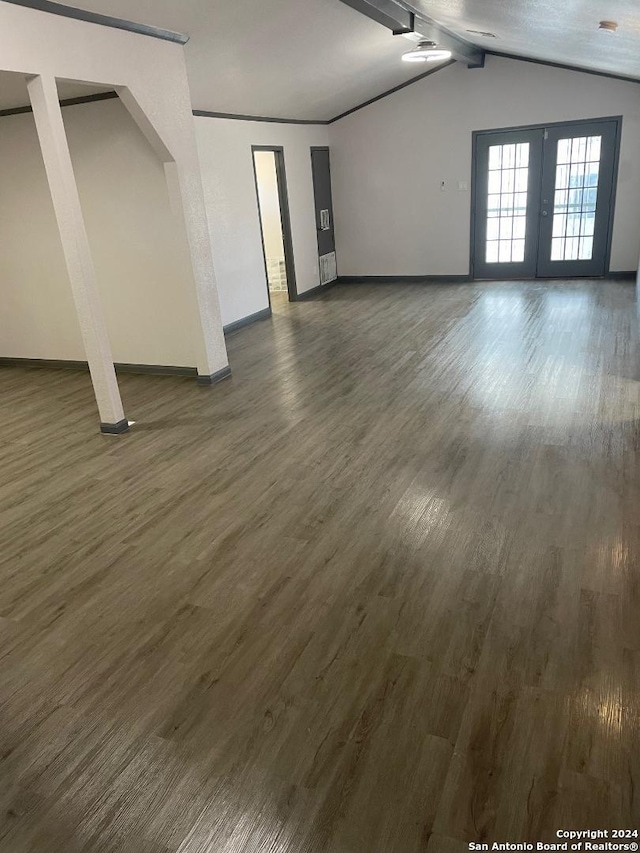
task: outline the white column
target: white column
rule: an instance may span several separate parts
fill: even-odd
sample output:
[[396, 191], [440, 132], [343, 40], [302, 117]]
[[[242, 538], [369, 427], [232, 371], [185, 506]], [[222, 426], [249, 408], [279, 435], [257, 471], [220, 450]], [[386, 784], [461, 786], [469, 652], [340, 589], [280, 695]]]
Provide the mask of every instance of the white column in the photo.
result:
[[[199, 384], [212, 384], [230, 375], [213, 262], [193, 119], [190, 109], [185, 113], [176, 113], [175, 120], [183, 125], [183, 141], [179, 151], [171, 151], [129, 87], [116, 87], [119, 97], [142, 132], [154, 149], [164, 166], [171, 208], [179, 230], [186, 270], [190, 280], [190, 296], [194, 326], [194, 341]], [[189, 93], [185, 89], [185, 103], [189, 103]]]
[[120, 433], [128, 428], [121, 401], [108, 336], [97, 289], [96, 278], [58, 97], [56, 82], [53, 76], [38, 76], [28, 79], [28, 89], [43, 158], [84, 345], [101, 421], [101, 431], [109, 433]]
[[201, 181], [199, 173], [186, 176], [179, 168], [176, 162], [165, 162], [164, 167], [171, 205], [184, 238], [186, 253], [186, 260], [190, 265], [191, 278], [195, 296], [194, 307], [199, 327], [196, 341], [198, 378], [198, 384], [213, 384], [229, 375], [231, 371], [229, 366], [218, 298]]

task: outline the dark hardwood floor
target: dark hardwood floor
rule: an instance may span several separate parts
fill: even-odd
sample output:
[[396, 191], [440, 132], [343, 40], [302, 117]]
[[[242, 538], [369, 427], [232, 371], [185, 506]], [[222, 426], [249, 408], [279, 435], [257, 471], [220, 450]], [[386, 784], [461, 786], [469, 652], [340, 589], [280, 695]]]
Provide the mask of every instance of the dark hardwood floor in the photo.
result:
[[240, 330], [227, 339], [234, 378], [213, 388], [198, 388], [193, 379], [123, 375], [120, 379], [126, 413], [138, 424], [121, 438], [101, 436], [88, 374], [23, 368], [0, 369], [0, 680], [0, 851], [13, 853], [459, 853], [472, 841], [555, 841], [557, 829], [637, 828], [640, 814], [640, 369], [635, 287], [628, 282], [577, 281], [464, 285], [340, 285], [316, 301], [275, 306], [276, 318]]

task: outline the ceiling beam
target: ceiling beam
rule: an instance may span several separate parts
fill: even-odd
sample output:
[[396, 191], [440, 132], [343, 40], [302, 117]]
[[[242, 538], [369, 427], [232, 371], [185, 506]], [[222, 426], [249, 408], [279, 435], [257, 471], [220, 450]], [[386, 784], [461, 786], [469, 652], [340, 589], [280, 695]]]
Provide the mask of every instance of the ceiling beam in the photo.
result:
[[439, 45], [451, 51], [455, 59], [466, 64], [471, 68], [484, 67], [485, 52], [481, 49], [451, 32], [415, 8], [412, 4], [393, 0], [341, 0], [347, 5], [396, 33], [415, 32], [434, 41]]
[[413, 31], [413, 25], [411, 13], [393, 0], [342, 0], [342, 2], [393, 31], [402, 31], [409, 32]]
[[484, 68], [485, 51], [468, 41], [455, 34], [440, 24], [434, 19], [415, 9], [412, 4], [407, 2], [402, 4], [415, 15], [415, 30], [421, 34], [432, 39], [438, 44], [450, 50], [454, 58], [467, 64], [469, 68]]
[[65, 17], [136, 33], [181, 44], [186, 44], [189, 38], [187, 35], [98, 13], [47, 0], [5, 0], [8, 2], [20, 6]]

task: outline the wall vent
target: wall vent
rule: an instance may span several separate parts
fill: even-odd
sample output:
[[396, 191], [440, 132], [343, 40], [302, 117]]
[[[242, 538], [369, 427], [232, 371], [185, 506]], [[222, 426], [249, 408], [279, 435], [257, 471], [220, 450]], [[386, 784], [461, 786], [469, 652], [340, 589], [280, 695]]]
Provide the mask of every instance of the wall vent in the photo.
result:
[[319, 257], [320, 265], [320, 282], [322, 286], [336, 280], [337, 276], [336, 252], [331, 252]]

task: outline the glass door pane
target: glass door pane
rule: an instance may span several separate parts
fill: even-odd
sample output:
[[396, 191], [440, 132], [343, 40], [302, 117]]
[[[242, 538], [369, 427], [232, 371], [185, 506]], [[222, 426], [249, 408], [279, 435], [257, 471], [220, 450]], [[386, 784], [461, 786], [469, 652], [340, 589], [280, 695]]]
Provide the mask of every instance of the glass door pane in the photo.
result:
[[530, 142], [523, 142], [489, 146], [486, 238], [485, 259], [487, 263], [520, 263], [524, 261], [525, 253], [527, 198], [530, 148]]
[[557, 141], [557, 157], [551, 247], [551, 260], [591, 260], [593, 255], [593, 243], [602, 135], [562, 138]]

